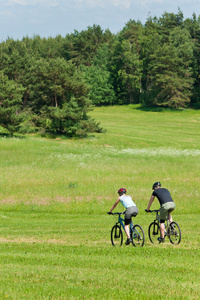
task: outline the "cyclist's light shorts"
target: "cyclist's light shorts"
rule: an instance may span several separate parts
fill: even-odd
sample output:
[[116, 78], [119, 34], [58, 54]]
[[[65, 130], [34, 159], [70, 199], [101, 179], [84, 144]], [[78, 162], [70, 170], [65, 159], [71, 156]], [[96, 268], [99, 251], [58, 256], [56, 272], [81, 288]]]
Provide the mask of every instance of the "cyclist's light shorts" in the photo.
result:
[[167, 220], [168, 218], [168, 213], [171, 213], [175, 208], [175, 203], [173, 202], [168, 202], [164, 204], [163, 204], [160, 209], [160, 219], [163, 220]]
[[130, 206], [132, 207], [128, 207], [126, 210], [125, 215], [125, 225], [129, 225], [131, 222], [131, 217], [136, 217], [136, 216], [138, 213], [138, 208], [135, 206]]

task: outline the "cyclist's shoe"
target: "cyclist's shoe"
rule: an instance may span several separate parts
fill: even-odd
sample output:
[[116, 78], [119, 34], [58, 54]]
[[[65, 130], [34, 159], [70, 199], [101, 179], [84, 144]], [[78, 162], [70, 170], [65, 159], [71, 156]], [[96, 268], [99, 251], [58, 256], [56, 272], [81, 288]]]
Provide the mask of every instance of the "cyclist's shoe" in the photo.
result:
[[158, 237], [159, 244], [160, 243], [164, 243], [164, 238]]
[[128, 245], [132, 242], [132, 239], [131, 238], [127, 238], [127, 242], [126, 240], [125, 244]]

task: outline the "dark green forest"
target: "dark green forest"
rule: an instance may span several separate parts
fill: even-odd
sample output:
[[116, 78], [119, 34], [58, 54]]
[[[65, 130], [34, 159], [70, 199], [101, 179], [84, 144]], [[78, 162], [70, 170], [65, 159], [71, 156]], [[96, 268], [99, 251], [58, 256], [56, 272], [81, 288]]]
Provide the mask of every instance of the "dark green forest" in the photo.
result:
[[0, 44], [0, 125], [12, 134], [17, 131], [24, 133], [39, 132], [43, 134], [47, 132], [69, 136], [84, 136], [91, 132], [102, 132], [101, 126], [87, 115], [93, 106], [133, 104], [140, 104], [146, 106], [160, 106], [178, 109], [186, 107], [193, 107], [198, 108], [200, 104], [200, 17], [193, 14], [191, 18], [184, 19], [183, 14], [179, 8], [177, 14], [164, 12], [161, 17], [148, 17], [144, 25], [139, 21], [129, 20], [118, 34], [111, 33], [109, 29], [104, 30], [98, 25], [89, 26], [86, 30], [80, 32], [76, 31], [63, 37], [59, 35], [54, 38], [43, 38], [39, 36], [25, 37], [21, 40], [14, 40], [10, 38]]

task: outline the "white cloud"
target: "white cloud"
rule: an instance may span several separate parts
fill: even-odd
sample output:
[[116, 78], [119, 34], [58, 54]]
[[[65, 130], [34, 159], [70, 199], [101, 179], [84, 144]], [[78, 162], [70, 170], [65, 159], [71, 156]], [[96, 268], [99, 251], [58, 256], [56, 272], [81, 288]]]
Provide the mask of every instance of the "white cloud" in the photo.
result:
[[90, 7], [100, 7], [105, 8], [109, 6], [116, 6], [114, 7], [120, 6], [125, 8], [129, 8], [131, 5], [132, 0], [73, 0], [70, 2], [74, 2], [78, 5], [86, 5]]
[[12, 12], [7, 10], [5, 11], [0, 11], [0, 15], [6, 17], [15, 17], [15, 14]]
[[[136, 6], [139, 7], [147, 7], [151, 5], [166, 5], [170, 6], [173, 2], [173, 4], [177, 2], [177, 5], [186, 3], [190, 3], [191, 0], [157, 0], [7, 0], [7, 4], [12, 6], [16, 5], [27, 6], [35, 6], [37, 5], [51, 7], [57, 6], [61, 8], [62, 7], [74, 7], [74, 5], [78, 8], [88, 7], [92, 8], [96, 8], [100, 7], [105, 9], [109, 7], [122, 8], [129, 9]], [[2, 4], [6, 5], [4, 1], [5, 0], [0, 0], [0, 4], [2, 1]], [[192, 0], [193, 2], [197, 1], [198, 2], [200, 0]]]
[[24, 0], [9, 0], [8, 3], [9, 4], [14, 5], [12, 4], [16, 4], [23, 5], [24, 6], [28, 4], [28, 1]]
[[200, 0], [7, 0], [7, 2], [4, 1], [6, 0], [0, 0], [0, 3], [5, 6], [6, 4], [13, 5], [29, 6], [36, 5], [48, 6], [73, 7], [74, 5], [79, 6], [96, 7], [100, 7], [104, 8], [112, 6], [115, 7], [120, 7], [128, 9], [135, 6], [136, 5], [143, 6], [156, 5], [156, 4], [160, 5], [169, 6], [172, 4], [182, 5], [191, 3], [194, 7], [194, 4], [198, 4]]
[[7, 0], [7, 3], [4, 2], [4, 0], [0, 0], [4, 6], [6, 5], [13, 6], [17, 5], [26, 7], [27, 6], [35, 6], [37, 5], [50, 7], [55, 6], [66, 7], [73, 7], [74, 5], [77, 7], [88, 7], [93, 8], [97, 7], [106, 8], [111, 6], [115, 7], [130, 8], [133, 3], [134, 5], [134, 0]]
[[7, 4], [8, 3], [9, 5], [13, 5], [17, 4], [15, 5], [28, 6], [34, 6], [39, 4], [40, 5], [49, 6], [53, 7], [51, 6], [57, 6], [59, 1], [60, 0], [8, 0]]
[[154, 4], [161, 4], [165, 2], [162, 0], [137, 0], [136, 2], [139, 4], [145, 5]]
[[129, 8], [131, 6], [131, 2], [133, 1], [129, 0], [111, 0], [111, 3], [115, 6], [124, 6], [125, 8]]
[[72, 0], [72, 2], [76, 2], [74, 3], [78, 6], [76, 7], [85, 5], [87, 6], [92, 7], [100, 7], [104, 8], [105, 6], [105, 5], [104, 1], [98, 0], [94, 1], [96, 0]]

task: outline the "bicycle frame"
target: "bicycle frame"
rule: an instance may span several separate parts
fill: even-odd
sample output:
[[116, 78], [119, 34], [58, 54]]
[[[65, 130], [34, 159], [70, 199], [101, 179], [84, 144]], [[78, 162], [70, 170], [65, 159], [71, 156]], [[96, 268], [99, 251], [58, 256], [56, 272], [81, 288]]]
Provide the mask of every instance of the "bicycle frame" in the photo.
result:
[[[155, 213], [156, 211], [156, 219], [154, 221], [155, 225], [157, 223], [160, 227], [160, 218], [159, 211], [161, 210], [154, 210]], [[167, 221], [167, 226], [164, 222], [165, 226], [165, 236], [169, 236], [168, 231], [169, 225], [170, 223], [168, 219], [166, 220], [165, 219], [165, 223]], [[157, 232], [156, 234], [158, 234]], [[154, 228], [155, 230], [155, 227]]]
[[[180, 227], [177, 222], [172, 221], [171, 223], [167, 217], [164, 224], [165, 226], [164, 238], [167, 236], [172, 244], [179, 244], [181, 240], [181, 231]], [[161, 210], [152, 210], [148, 212], [154, 212], [156, 213], [156, 217], [152, 223], [151, 222], [148, 229], [148, 233], [150, 241], [154, 244], [155, 239], [159, 234], [160, 236], [160, 218], [159, 211]], [[159, 242], [159, 238], [158, 236], [158, 240]]]
[[[121, 225], [124, 231], [125, 231], [125, 224], [124, 226], [125, 219], [121, 217], [121, 214], [125, 214], [123, 213], [115, 213], [113, 214], [118, 214], [118, 222], [117, 220], [116, 225], [119, 224]], [[130, 224], [130, 232], [133, 227], [134, 226], [132, 222]]]
[[122, 227], [125, 232], [125, 228], [124, 223], [125, 219], [122, 218], [120, 213], [118, 216], [118, 222], [117, 220], [116, 224], [120, 224]]
[[[126, 212], [122, 212], [124, 213], [113, 213], [115, 214], [113, 215], [118, 214], [118, 222], [117, 220], [116, 225], [119, 224], [120, 224], [121, 228], [122, 227], [125, 233], [125, 224], [124, 226], [125, 219], [120, 216]], [[134, 227], [133, 234], [133, 238], [138, 236], [139, 233], [137, 229], [135, 228]], [[130, 233], [131, 236], [131, 232], [134, 226], [133, 222], [131, 221], [129, 229]]]
[[[124, 222], [125, 224], [125, 219], [120, 215], [125, 214], [125, 212], [119, 212], [115, 213], [112, 213], [112, 215], [118, 215], [118, 219], [116, 223], [112, 228], [111, 233], [111, 241], [113, 246], [115, 246], [115, 242], [114, 239], [118, 240], [119, 243], [120, 241], [120, 246], [122, 245], [123, 241], [123, 234], [122, 229], [123, 229], [125, 233], [125, 227]], [[133, 246], [137, 247], [138, 246], [142, 247], [144, 244], [145, 239], [144, 232], [141, 226], [137, 224], [138, 225], [133, 225], [133, 224], [132, 220], [129, 226], [130, 234]]]

